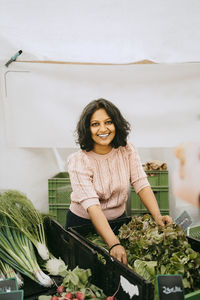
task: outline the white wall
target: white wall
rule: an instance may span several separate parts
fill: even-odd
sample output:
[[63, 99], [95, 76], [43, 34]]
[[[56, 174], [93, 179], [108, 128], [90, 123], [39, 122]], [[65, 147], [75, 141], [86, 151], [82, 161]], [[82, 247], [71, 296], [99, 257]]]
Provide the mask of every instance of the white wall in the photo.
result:
[[55, 1], [51, 0], [0, 0], [0, 21], [0, 59], [9, 59], [19, 48], [24, 51], [19, 60], [44, 60], [98, 62], [132, 62], [145, 59], [161, 62], [198, 62], [200, 57], [200, 4], [199, 0], [170, 0], [166, 1], [158, 0], [147, 1], [143, 0], [59, 0]]
[[[78, 80], [75, 72], [74, 81], [77, 95], [76, 99], [80, 112], [83, 105], [95, 97], [105, 97], [113, 99], [133, 125], [133, 133], [131, 138], [139, 149], [143, 162], [154, 159], [159, 159], [168, 163], [171, 188], [171, 177], [174, 167], [174, 159], [173, 148], [179, 141], [191, 139], [199, 142], [199, 134], [200, 96], [199, 92], [200, 52], [200, 21], [199, 17], [200, 9], [200, 2], [196, 0], [191, 1], [181, 0], [163, 2], [158, 0], [150, 1], [93, 1], [89, 0], [83, 1], [77, 0], [69, 1], [59, 0], [55, 2], [51, 1], [0, 0], [1, 7], [0, 12], [0, 72], [1, 78], [0, 89], [0, 191], [10, 188], [20, 190], [28, 195], [38, 209], [45, 212], [48, 210], [48, 189], [47, 180], [60, 171], [51, 147], [54, 146], [54, 142], [41, 144], [37, 140], [30, 139], [30, 124], [25, 122], [23, 136], [18, 129], [18, 120], [29, 111], [24, 111], [21, 95], [25, 96], [18, 85], [14, 85], [16, 93], [12, 93], [12, 99], [5, 96], [5, 71], [20, 68], [34, 68], [32, 63], [27, 64], [22, 61], [53, 60], [59, 62], [69, 62], [128, 63], [140, 60], [147, 59], [162, 63], [158, 65], [136, 65], [132, 67], [138, 72], [125, 78], [123, 74], [123, 70], [132, 66], [117, 66], [122, 72], [109, 73], [115, 66], [108, 66], [102, 65], [105, 71], [94, 85], [92, 72], [89, 77], [86, 71], [90, 66], [79, 65], [71, 65], [72, 69], [82, 70], [84, 81]], [[52, 82], [60, 84], [62, 80], [62, 70], [70, 65], [46, 64], [39, 64], [42, 73], [47, 70], [47, 83], [54, 75]], [[195, 222], [199, 219], [198, 213], [194, 208], [174, 197], [170, 191], [170, 203], [171, 213], [174, 218], [185, 208], [191, 212]], [[67, 158], [68, 154], [75, 150], [72, 144], [57, 144], [55, 132], [55, 145], [58, 149], [63, 160]], [[12, 63], [7, 70], [4, 65], [18, 49], [23, 49], [23, 54], [17, 59], [22, 63]], [[7, 118], [12, 107], [16, 123], [12, 122], [12, 114]], [[119, 81], [120, 77], [112, 74], [122, 74], [123, 84]], [[70, 83], [68, 88], [72, 87], [73, 77], [69, 76]], [[81, 96], [85, 84], [88, 92]], [[44, 109], [38, 105], [38, 112], [43, 113]], [[8, 107], [11, 102], [18, 105], [17, 110], [15, 106]], [[133, 105], [132, 95], [138, 100]], [[51, 115], [47, 104], [46, 115]], [[46, 89], [38, 89], [42, 92], [48, 91], [48, 84]], [[29, 91], [30, 96], [34, 91], [34, 86]], [[8, 91], [14, 91], [12, 84]], [[67, 102], [71, 109], [73, 102]], [[160, 71], [155, 77], [155, 69]], [[59, 117], [55, 123], [59, 124]], [[112, 88], [107, 88], [110, 83]], [[59, 98], [64, 94], [60, 93]]]
[[196, 63], [172, 64], [142, 64], [120, 65], [82, 65], [31, 63], [16, 63], [7, 68], [2, 69], [2, 94], [6, 121], [7, 139], [10, 144], [19, 147], [62, 147], [67, 148], [75, 146], [73, 133], [79, 116], [84, 106], [90, 101], [96, 98], [103, 97], [112, 101], [119, 107], [131, 124], [133, 129], [130, 135], [131, 140], [139, 147], [173, 147], [184, 140], [199, 141], [200, 121], [200, 105], [199, 90], [200, 64]]

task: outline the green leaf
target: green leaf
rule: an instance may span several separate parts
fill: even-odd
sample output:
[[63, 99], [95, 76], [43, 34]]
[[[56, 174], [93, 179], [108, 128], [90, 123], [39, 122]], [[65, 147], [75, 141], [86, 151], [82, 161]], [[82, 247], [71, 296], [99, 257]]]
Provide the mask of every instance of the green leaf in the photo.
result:
[[161, 275], [166, 274], [166, 267], [163, 265], [162, 264], [160, 270], [160, 274], [163, 274]]
[[75, 286], [78, 285], [79, 281], [79, 277], [73, 272], [71, 271], [69, 274], [69, 278], [70, 280]]
[[182, 279], [184, 280], [182, 280], [184, 288], [190, 288], [191, 286], [189, 281], [185, 278]]
[[134, 263], [134, 270], [144, 278], [147, 280], [152, 280], [152, 276], [150, 268], [148, 270], [147, 266], [147, 262], [140, 260], [136, 260]]
[[67, 286], [70, 280], [70, 278], [69, 273], [68, 273], [63, 280], [63, 285], [66, 286]]

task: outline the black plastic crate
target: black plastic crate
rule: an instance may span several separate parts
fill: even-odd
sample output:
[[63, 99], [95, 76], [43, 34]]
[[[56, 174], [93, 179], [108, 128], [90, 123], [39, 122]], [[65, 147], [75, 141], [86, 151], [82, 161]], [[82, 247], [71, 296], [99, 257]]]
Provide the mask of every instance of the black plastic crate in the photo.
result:
[[[140, 300], [153, 300], [154, 296], [154, 288], [151, 282], [146, 280], [132, 270], [127, 267], [123, 264], [109, 256], [104, 249], [99, 248], [94, 245], [91, 247], [76, 235], [71, 232], [69, 234], [70, 240], [70, 244], [73, 245], [74, 250], [74, 257], [78, 265], [82, 268], [86, 268], [90, 267], [94, 275], [94, 283], [104, 290], [104, 294], [110, 295], [114, 294], [116, 290], [120, 287], [116, 295], [117, 300], [135, 299]], [[139, 295], [134, 294], [132, 298], [125, 292], [119, 284], [122, 278], [132, 285], [131, 289], [138, 289]], [[101, 255], [101, 258], [98, 257]]]
[[[57, 221], [53, 220], [47, 219], [45, 223], [45, 233], [46, 235], [48, 248], [51, 253], [57, 258], [61, 257], [66, 264], [67, 265], [68, 265], [70, 269], [74, 267], [72, 266], [71, 261], [71, 250], [68, 240], [68, 234]], [[23, 275], [22, 275], [24, 279], [24, 285], [22, 288], [24, 291], [24, 299], [27, 300], [38, 300], [39, 295], [50, 295], [55, 294], [56, 288], [56, 286], [50, 287], [51, 288], [44, 287], [38, 284], [29, 278]], [[56, 281], [57, 284], [61, 283], [62, 278], [54, 276], [50, 276]]]
[[[152, 283], [142, 277], [134, 271], [122, 263], [110, 256], [106, 250], [94, 244], [84, 237], [90, 232], [96, 233], [95, 228], [91, 225], [84, 225], [71, 228], [68, 229], [69, 235], [69, 242], [73, 248], [73, 249], [77, 249], [78, 253], [74, 252], [76, 263], [80, 265], [84, 268], [88, 262], [87, 260], [90, 259], [92, 263], [94, 269], [94, 273], [99, 275], [95, 278], [99, 284], [99, 288], [104, 288], [106, 294], [113, 294], [117, 289], [119, 285], [121, 278], [125, 278], [132, 286], [132, 289], [138, 289], [139, 295], [134, 294], [132, 298], [129, 297], [129, 294], [124, 291], [121, 286], [116, 296], [118, 300], [134, 299], [141, 300], [154, 300], [154, 287]], [[110, 224], [114, 232], [117, 233], [122, 224], [127, 223], [131, 220], [131, 217], [126, 217], [115, 221], [111, 221]], [[83, 256], [89, 258], [87, 259], [82, 259]]]
[[[55, 257], [63, 259], [68, 268], [72, 270], [77, 266], [86, 269], [90, 268], [92, 273], [91, 282], [96, 285], [103, 290], [105, 294], [109, 296], [113, 294], [117, 288], [117, 283], [113, 281], [113, 272], [118, 273], [117, 266], [110, 264], [112, 261], [105, 265], [100, 263], [98, 259], [98, 252], [93, 249], [83, 242], [78, 240], [76, 236], [72, 238], [73, 234], [72, 234], [67, 231], [55, 220], [47, 220], [45, 223], [45, 231], [47, 239], [47, 244], [50, 251]], [[23, 275], [25, 284], [24, 285], [24, 300], [38, 300], [39, 295], [51, 295], [55, 294], [56, 290], [56, 286], [49, 288], [45, 288], [28, 278]], [[53, 276], [51, 277], [58, 283], [62, 283], [62, 278]], [[126, 297], [120, 298], [117, 297], [118, 300], [122, 299], [125, 300], [130, 298], [125, 296]]]
[[[149, 300], [154, 300], [154, 287], [151, 282], [146, 280], [134, 271], [110, 256], [108, 252], [104, 249], [96, 245], [86, 238], [86, 235], [91, 232], [92, 233], [97, 233], [93, 225], [84, 225], [80, 226], [72, 227], [68, 229], [70, 239], [74, 240], [78, 243], [83, 245], [89, 249], [94, 250], [102, 256], [103, 256], [108, 266], [110, 263], [110, 268], [113, 269], [113, 278], [109, 278], [113, 281], [115, 288], [119, 280], [120, 275], [123, 275], [131, 283], [139, 286], [140, 296], [136, 296], [131, 299], [135, 299], [142, 300], [142, 299]], [[109, 222], [115, 234], [118, 234], [119, 229], [123, 224], [127, 224], [131, 221], [132, 217], [126, 217], [113, 221]], [[200, 252], [200, 241], [196, 239], [187, 236], [188, 241], [194, 251]], [[117, 295], [117, 299], [123, 300], [130, 299], [129, 296], [120, 290]], [[97, 267], [100, 271], [103, 277], [106, 275], [103, 271], [102, 262], [98, 261]], [[107, 279], [102, 279], [100, 280], [104, 281]], [[106, 282], [103, 283], [106, 285]]]

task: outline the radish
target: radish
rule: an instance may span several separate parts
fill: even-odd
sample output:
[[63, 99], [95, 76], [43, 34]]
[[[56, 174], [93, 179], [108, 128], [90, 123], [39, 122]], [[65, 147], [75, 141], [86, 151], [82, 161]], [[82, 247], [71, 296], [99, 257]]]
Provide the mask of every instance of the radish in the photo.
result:
[[49, 300], [58, 300], [58, 297], [56, 296], [51, 296], [53, 297]]
[[76, 293], [76, 298], [80, 300], [84, 300], [85, 299], [85, 295], [81, 292], [80, 291]]
[[64, 295], [65, 299], [73, 299], [73, 294], [70, 292], [68, 292], [65, 296]]
[[110, 296], [105, 299], [107, 300], [114, 300], [114, 297], [112, 296]]
[[62, 286], [58, 286], [57, 289], [57, 293], [59, 293], [59, 294], [64, 292], [65, 291], [65, 287], [61, 285]]

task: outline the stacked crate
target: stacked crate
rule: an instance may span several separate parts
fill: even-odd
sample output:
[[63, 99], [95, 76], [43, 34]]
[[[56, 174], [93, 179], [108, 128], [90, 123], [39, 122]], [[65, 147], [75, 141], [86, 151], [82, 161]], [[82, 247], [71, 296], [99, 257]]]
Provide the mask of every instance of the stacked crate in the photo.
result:
[[66, 220], [66, 215], [69, 208], [70, 202], [70, 195], [72, 191], [72, 190], [68, 172], [60, 172], [55, 176], [49, 179], [48, 180], [48, 189], [49, 209], [49, 213], [55, 218], [53, 219], [57, 220], [64, 228]]
[[[156, 198], [162, 215], [166, 215], [169, 214], [169, 197], [168, 176], [168, 171], [166, 170], [148, 170], [144, 172], [146, 172], [148, 180], [150, 184]], [[136, 193], [132, 187], [131, 187], [129, 211], [128, 210], [129, 215], [133, 216], [136, 215], [142, 215], [149, 212], [147, 210]]]
[[[61, 172], [56, 175], [48, 180], [48, 189], [49, 209], [49, 213], [63, 226], [65, 226], [66, 218], [66, 214], [69, 208], [70, 202], [70, 195], [72, 190], [68, 172]], [[156, 170], [150, 170], [146, 171], [149, 182], [157, 200], [162, 215], [169, 214], [169, 199], [168, 176], [168, 171]], [[131, 186], [130, 198], [127, 204], [127, 215], [133, 216], [136, 215], [142, 215], [148, 212], [142, 203], [139, 197]]]

